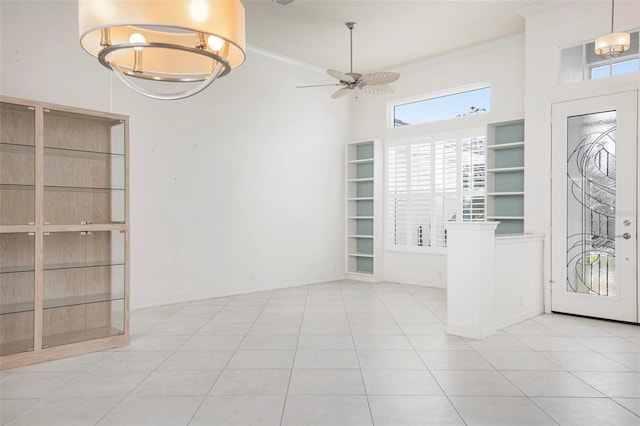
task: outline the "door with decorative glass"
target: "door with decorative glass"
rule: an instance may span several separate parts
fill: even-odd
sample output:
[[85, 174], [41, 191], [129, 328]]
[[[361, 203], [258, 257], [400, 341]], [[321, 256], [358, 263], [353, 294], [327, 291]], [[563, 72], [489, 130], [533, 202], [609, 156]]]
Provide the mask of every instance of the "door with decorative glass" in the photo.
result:
[[638, 241], [637, 237], [638, 217], [637, 211], [638, 189], [638, 128], [637, 91], [557, 103], [552, 106], [552, 289], [551, 311], [637, 323], [639, 299], [638, 286]]

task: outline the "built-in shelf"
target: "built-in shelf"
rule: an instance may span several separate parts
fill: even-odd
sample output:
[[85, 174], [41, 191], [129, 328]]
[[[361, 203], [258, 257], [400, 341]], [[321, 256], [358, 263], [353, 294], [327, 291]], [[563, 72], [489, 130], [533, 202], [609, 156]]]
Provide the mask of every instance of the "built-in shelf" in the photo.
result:
[[487, 144], [487, 149], [494, 150], [509, 149], [513, 148], [522, 147], [524, 146], [525, 142], [521, 141], [517, 142], [507, 143], [488, 145]]
[[493, 197], [500, 196], [511, 196], [524, 195], [524, 192], [520, 191], [515, 191], [517, 192], [489, 192], [485, 195], [490, 196], [495, 196]]
[[44, 191], [53, 191], [76, 192], [86, 192], [97, 193], [101, 192], [124, 191], [126, 188], [118, 187], [109, 188], [99, 187], [71, 186], [48, 185], [44, 185]]
[[382, 253], [381, 242], [382, 228], [382, 187], [381, 183], [382, 173], [382, 142], [377, 139], [368, 141], [352, 142], [347, 144], [347, 169], [346, 174], [347, 192], [346, 263], [348, 277], [361, 280], [376, 281], [381, 272], [382, 263], [379, 255]]
[[373, 163], [375, 159], [371, 158], [365, 158], [363, 159], [358, 159], [350, 160], [349, 159], [348, 164], [356, 164]]
[[491, 173], [506, 173], [513, 172], [524, 171], [524, 167], [505, 167], [503, 168], [497, 168], [487, 169], [486, 172]]
[[496, 235], [524, 233], [524, 178], [525, 174], [524, 159], [524, 120], [512, 121], [492, 124], [488, 126], [487, 133], [486, 204], [486, 220], [502, 221], [496, 229]]
[[359, 253], [348, 253], [348, 256], [357, 257], [363, 257], [370, 258], [374, 258], [374, 256], [373, 254]]

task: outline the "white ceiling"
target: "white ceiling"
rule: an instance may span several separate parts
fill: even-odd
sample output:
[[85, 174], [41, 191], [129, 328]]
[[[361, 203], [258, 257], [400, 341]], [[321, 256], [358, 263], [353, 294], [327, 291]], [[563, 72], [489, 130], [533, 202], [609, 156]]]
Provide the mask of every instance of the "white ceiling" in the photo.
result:
[[246, 36], [248, 45], [326, 69], [334, 69], [344, 72], [349, 72], [349, 31], [344, 24], [351, 20], [358, 24], [353, 33], [353, 62], [354, 72], [393, 71], [394, 67], [441, 53], [519, 33], [524, 31], [524, 20], [517, 10], [539, 1], [501, 0], [411, 0], [351, 0], [347, 1], [319, 0], [296, 0], [285, 6], [270, 0], [243, 0], [246, 16]]

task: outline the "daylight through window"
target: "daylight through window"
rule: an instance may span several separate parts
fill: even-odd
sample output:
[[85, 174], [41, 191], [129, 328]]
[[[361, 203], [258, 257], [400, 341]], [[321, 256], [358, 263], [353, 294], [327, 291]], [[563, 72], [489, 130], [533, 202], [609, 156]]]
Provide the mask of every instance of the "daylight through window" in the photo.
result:
[[448, 244], [444, 224], [449, 221], [485, 221], [485, 138], [481, 131], [468, 131], [463, 134], [451, 135], [444, 137], [389, 141], [387, 147], [386, 216], [386, 237], [387, 247], [421, 247], [444, 248]]
[[410, 100], [412, 101], [402, 100], [392, 104], [393, 122], [392, 127], [398, 127], [419, 124], [436, 121], [479, 114], [490, 111], [490, 88], [487, 84], [480, 87], [468, 88], [437, 96], [427, 96]]

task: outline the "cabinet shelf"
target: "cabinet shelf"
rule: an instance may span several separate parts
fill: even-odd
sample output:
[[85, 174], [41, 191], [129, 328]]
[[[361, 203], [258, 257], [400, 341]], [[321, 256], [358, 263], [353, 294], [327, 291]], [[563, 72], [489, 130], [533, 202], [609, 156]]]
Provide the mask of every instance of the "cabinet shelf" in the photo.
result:
[[349, 216], [348, 219], [359, 220], [366, 220], [364, 219], [370, 220], [374, 219], [374, 216]]
[[71, 157], [78, 158], [97, 159], [108, 160], [114, 157], [118, 157], [120, 158], [124, 157], [124, 153], [119, 153], [99, 151], [86, 150], [73, 148], [69, 148], [49, 147], [45, 146], [44, 151], [45, 155]]
[[82, 192], [101, 193], [115, 191], [123, 191], [126, 189], [121, 187], [107, 188], [93, 187], [71, 186], [46, 185], [44, 187], [44, 191], [49, 191]]
[[75, 263], [55, 264], [44, 265], [43, 270], [46, 271], [54, 270], [73, 269], [90, 268], [101, 267], [120, 266], [124, 266], [124, 262], [120, 261], [94, 261], [92, 262], [79, 262]]
[[58, 346], [75, 343], [115, 336], [123, 335], [125, 331], [112, 327], [101, 327], [97, 328], [87, 329], [81, 331], [77, 331], [43, 336], [43, 348]]
[[12, 152], [19, 153], [34, 154], [35, 146], [33, 145], [24, 144], [9, 142], [0, 142], [0, 152]]
[[32, 274], [35, 270], [35, 266], [33, 265], [19, 265], [15, 266], [0, 266], [0, 276], [1, 274], [24, 273], [31, 272]]
[[52, 299], [45, 299], [43, 302], [43, 309], [52, 309], [71, 306], [92, 304], [112, 301], [123, 300], [124, 296], [120, 294], [106, 293], [101, 294], [97, 294], [77, 296], [68, 297]]
[[19, 313], [28, 312], [32, 312], [34, 309], [34, 302], [21, 302], [19, 303], [14, 303], [4, 304], [0, 305], [0, 315], [5, 315]]
[[0, 183], [0, 189], [14, 190], [29, 191], [34, 191], [35, 189], [35, 185], [33, 184], [27, 184], [5, 183]]
[[368, 238], [372, 239], [375, 237], [372, 235], [357, 235], [351, 234], [346, 236], [349, 238]]
[[350, 201], [370, 201], [374, 200], [374, 197], [351, 197], [346, 200]]
[[3, 342], [0, 346], [0, 356], [9, 355], [28, 351], [33, 350], [33, 339], [21, 339], [17, 340]]
[[371, 177], [366, 177], [368, 178], [358, 178], [348, 179], [348, 182], [356, 182], [354, 183], [363, 182], [373, 182], [375, 178]]
[[525, 143], [523, 142], [525, 141], [520, 141], [516, 142], [507, 143], [488, 145], [487, 148], [493, 150], [508, 149], [512, 148], [523, 147]]

